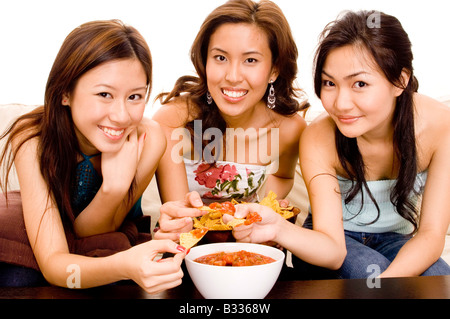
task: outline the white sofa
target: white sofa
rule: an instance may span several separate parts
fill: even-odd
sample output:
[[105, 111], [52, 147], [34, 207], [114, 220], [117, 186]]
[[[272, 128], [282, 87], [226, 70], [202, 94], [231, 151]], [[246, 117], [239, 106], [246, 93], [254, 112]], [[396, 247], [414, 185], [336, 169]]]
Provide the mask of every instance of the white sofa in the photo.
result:
[[[295, 182], [293, 189], [288, 197], [289, 201], [294, 205], [300, 208], [302, 212], [297, 221], [300, 225], [305, 219], [309, 204], [306, 189], [298, 166], [297, 166]], [[144, 194], [142, 202], [144, 214], [152, 216], [152, 222], [151, 229], [153, 229], [159, 217], [159, 209], [161, 205], [157, 185], [155, 179], [153, 179]], [[31, 110], [37, 106], [17, 104], [8, 104], [6, 105], [0, 105], [0, 132], [3, 133], [4, 131], [12, 122], [16, 118], [20, 115]], [[445, 261], [450, 264], [450, 226], [446, 238], [446, 244], [442, 256]], [[18, 190], [19, 186], [16, 177], [12, 176], [9, 187], [10, 190]], [[450, 95], [442, 100], [448, 105], [450, 106]], [[311, 120], [316, 114], [308, 114], [307, 120]], [[0, 149], [3, 149], [3, 140], [0, 144]]]

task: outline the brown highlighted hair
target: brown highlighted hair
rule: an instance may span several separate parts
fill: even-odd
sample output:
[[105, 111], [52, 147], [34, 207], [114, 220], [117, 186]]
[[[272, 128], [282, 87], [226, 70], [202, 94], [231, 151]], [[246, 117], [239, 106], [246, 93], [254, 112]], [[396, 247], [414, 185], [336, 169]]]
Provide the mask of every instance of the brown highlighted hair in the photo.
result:
[[[392, 125], [394, 129], [393, 144], [396, 159], [399, 165], [397, 181], [391, 193], [391, 201], [396, 207], [398, 213], [413, 224], [415, 230], [417, 230], [417, 209], [409, 197], [413, 190], [418, 168], [415, 133], [414, 128], [414, 114], [413, 95], [418, 89], [418, 82], [414, 75], [412, 63], [413, 59], [410, 40], [398, 19], [382, 12], [374, 11], [361, 11], [357, 12], [345, 12], [341, 17], [327, 25], [322, 34], [315, 58], [314, 80], [315, 92], [319, 99], [321, 94], [323, 65], [332, 50], [348, 45], [366, 49], [390, 83], [403, 89], [403, 93], [397, 98]], [[375, 204], [376, 202], [369, 190], [365, 178], [364, 164], [355, 138], [346, 138], [336, 127], [336, 146], [341, 165], [350, 178], [355, 182], [353, 187], [347, 195], [346, 202], [350, 202], [364, 187]], [[401, 83], [402, 72], [406, 72], [410, 76], [409, 83]]]
[[[47, 184], [49, 194], [56, 203], [61, 214], [67, 214], [73, 218], [71, 203], [73, 182], [75, 177], [75, 170], [77, 163], [77, 155], [80, 151], [71, 115], [70, 108], [61, 104], [63, 94], [71, 94], [79, 78], [88, 71], [104, 63], [115, 60], [132, 58], [140, 61], [147, 76], [147, 101], [151, 90], [152, 80], [152, 61], [150, 51], [146, 42], [139, 32], [135, 28], [126, 25], [118, 20], [105, 20], [88, 22], [74, 29], [65, 39], [56, 57], [49, 75], [45, 91], [44, 105], [18, 118], [13, 124], [0, 138], [7, 138], [5, 148], [0, 159], [0, 164], [6, 164], [6, 170], [1, 187], [6, 192], [9, 173], [18, 150], [25, 142], [33, 138], [39, 138], [38, 155], [42, 175]], [[15, 149], [11, 149], [11, 141], [18, 139], [20, 134], [20, 145]]]

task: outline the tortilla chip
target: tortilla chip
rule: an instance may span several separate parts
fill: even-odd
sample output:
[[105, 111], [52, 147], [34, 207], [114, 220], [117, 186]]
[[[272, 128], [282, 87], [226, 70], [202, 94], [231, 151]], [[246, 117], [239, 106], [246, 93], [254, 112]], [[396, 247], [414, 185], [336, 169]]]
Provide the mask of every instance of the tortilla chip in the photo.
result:
[[201, 228], [199, 229], [194, 229], [187, 233], [181, 233], [180, 236], [180, 245], [188, 249], [192, 247], [198, 243], [204, 236], [208, 231], [208, 229], [206, 228]]
[[234, 219], [228, 222], [227, 225], [233, 228], [245, 223], [245, 219], [241, 218], [234, 218]]
[[220, 224], [220, 219], [206, 219], [202, 225], [207, 228], [212, 229], [216, 224]]
[[[195, 229], [207, 228], [213, 231], [224, 231], [231, 230], [238, 225], [244, 222], [250, 223], [249, 221], [244, 219], [234, 219], [227, 224], [223, 223], [223, 217], [224, 211], [220, 209], [220, 205], [213, 205], [216, 203], [213, 203], [212, 206], [204, 206], [199, 209], [209, 212], [204, 215], [198, 218], [193, 218], [194, 226]], [[286, 219], [288, 219], [294, 216], [293, 207], [281, 207], [277, 199], [277, 195], [271, 190], [268, 194], [259, 204], [269, 207], [282, 216]], [[231, 204], [235, 205], [240, 203], [238, 203], [235, 199], [231, 199]], [[243, 202], [239, 204], [245, 204], [247, 203]], [[218, 206], [219, 208], [215, 209]]]
[[215, 211], [213, 209], [207, 206], [203, 206], [199, 208], [199, 210], [206, 211]]
[[203, 226], [203, 225], [199, 219], [194, 217], [193, 220], [193, 227], [196, 228], [202, 228]]
[[294, 216], [293, 208], [289, 209], [281, 209], [280, 214], [286, 219], [288, 219]]
[[241, 218], [235, 218], [226, 224], [233, 228], [237, 227], [241, 225], [249, 225], [255, 222], [261, 221], [262, 220], [261, 216], [257, 213], [256, 212], [252, 212], [248, 214], [245, 219]]
[[221, 222], [214, 225], [214, 226], [210, 228], [210, 230], [214, 230], [221, 231], [231, 230], [232, 229], [229, 225], [225, 224], [224, 224], [222, 220], [219, 221]]
[[282, 218], [288, 219], [294, 216], [294, 207], [292, 206], [285, 207], [281, 207], [277, 199], [276, 200], [277, 195], [272, 191], [271, 190], [268, 194], [259, 204], [270, 207], [271, 208], [276, 212], [282, 216], [284, 217]]
[[239, 204], [240, 203], [233, 198], [231, 201], [232, 204], [235, 205]]
[[280, 206], [278, 200], [276, 200], [277, 195], [272, 191], [270, 191], [266, 197], [261, 200], [259, 204], [262, 205], [272, 208], [275, 212], [280, 213]]

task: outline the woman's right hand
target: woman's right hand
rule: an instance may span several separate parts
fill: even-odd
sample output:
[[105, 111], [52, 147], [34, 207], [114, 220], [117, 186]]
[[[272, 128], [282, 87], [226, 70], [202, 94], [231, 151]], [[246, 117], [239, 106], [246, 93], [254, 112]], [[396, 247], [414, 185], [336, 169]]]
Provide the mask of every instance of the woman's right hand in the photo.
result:
[[102, 188], [109, 193], [121, 192], [126, 193], [128, 190], [136, 174], [137, 168], [144, 146], [144, 141], [146, 137], [145, 133], [138, 136], [137, 128], [134, 128], [125, 139], [121, 148], [117, 152], [113, 153], [103, 152], [101, 156], [101, 170], [103, 179]]
[[163, 204], [160, 210], [159, 229], [154, 233], [155, 239], [170, 239], [174, 241], [178, 240], [180, 234], [192, 230], [193, 226], [192, 217], [202, 216], [208, 212], [198, 209], [204, 205], [198, 192], [189, 192], [183, 201], [170, 201]]
[[[121, 253], [126, 254], [120, 258], [126, 260], [128, 272], [127, 278], [131, 279], [134, 281], [149, 294], [155, 294], [160, 292], [177, 286], [181, 284], [183, 275], [181, 268], [181, 264], [188, 251], [183, 247], [170, 240], [153, 240], [133, 247]], [[172, 257], [155, 260], [156, 255], [167, 252], [175, 255]]]

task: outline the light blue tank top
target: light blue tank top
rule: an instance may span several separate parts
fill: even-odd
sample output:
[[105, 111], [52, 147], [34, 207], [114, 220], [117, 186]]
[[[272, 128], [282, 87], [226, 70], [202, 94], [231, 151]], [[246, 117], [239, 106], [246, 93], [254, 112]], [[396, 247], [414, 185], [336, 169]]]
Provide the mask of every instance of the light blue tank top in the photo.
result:
[[[364, 203], [361, 208], [361, 193], [357, 195], [350, 203], [345, 204], [345, 196], [353, 184], [351, 180], [338, 177], [342, 200], [344, 229], [351, 231], [360, 232], [376, 233], [395, 232], [405, 234], [410, 234], [413, 230], [413, 225], [397, 213], [395, 206], [391, 203], [390, 196], [392, 190], [395, 184], [396, 180], [388, 180], [368, 181], [367, 185], [376, 201], [380, 210], [378, 221], [372, 223], [376, 218], [378, 213], [375, 205], [370, 198], [366, 190], [363, 188]], [[418, 204], [420, 197], [423, 192], [427, 178], [427, 171], [417, 174], [414, 187], [415, 191], [411, 195], [413, 200]]]
[[[75, 217], [82, 211], [85, 209], [95, 196], [99, 189], [102, 183], [102, 178], [95, 169], [90, 159], [101, 154], [100, 153], [89, 156], [81, 153], [84, 159], [77, 165], [76, 172], [76, 181], [74, 187], [74, 196], [72, 199], [72, 206], [74, 210]], [[142, 216], [143, 214], [141, 206], [141, 199], [140, 197], [128, 214], [126, 218], [134, 218]]]

